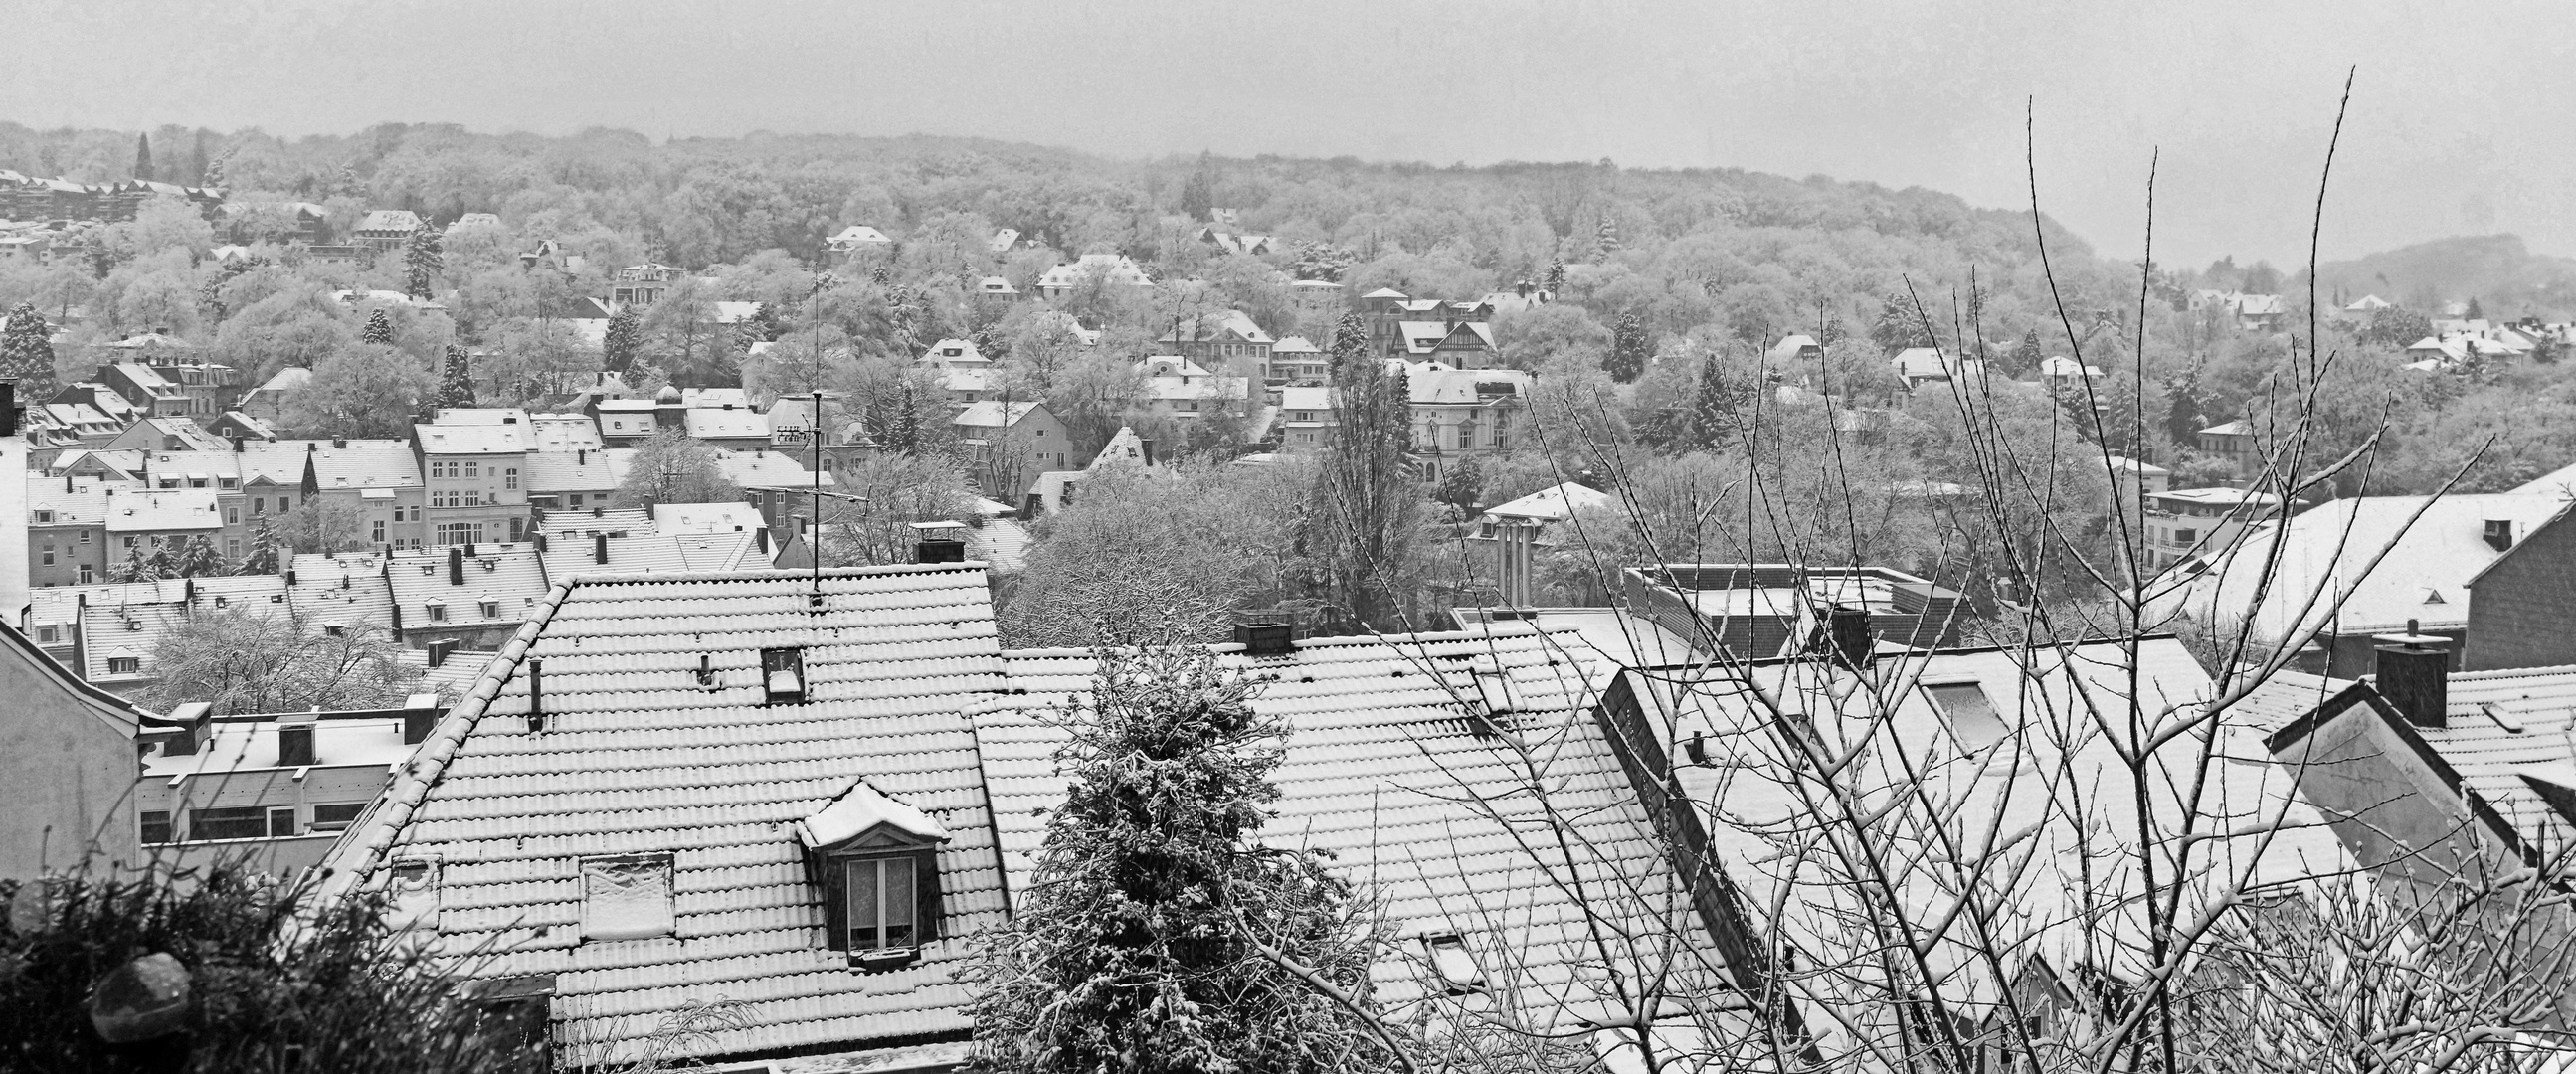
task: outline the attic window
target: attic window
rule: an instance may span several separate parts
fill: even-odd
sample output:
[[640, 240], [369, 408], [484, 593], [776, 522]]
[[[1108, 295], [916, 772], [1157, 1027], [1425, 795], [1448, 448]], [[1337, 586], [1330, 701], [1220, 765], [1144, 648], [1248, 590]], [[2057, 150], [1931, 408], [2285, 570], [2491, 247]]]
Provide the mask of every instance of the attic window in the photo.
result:
[[826, 908], [826, 939], [830, 948], [847, 952], [854, 967], [885, 970], [913, 960], [920, 946], [937, 938], [941, 902], [936, 846], [949, 838], [944, 826], [918, 809], [888, 796], [861, 780], [822, 809], [795, 825], [806, 853], [809, 871], [819, 883]]
[[112, 657], [107, 660], [108, 674], [122, 675], [139, 674], [139, 657]]
[[2428, 605], [2443, 604], [2447, 603], [2437, 589], [2428, 589], [2425, 596], [2423, 603]]
[[1454, 933], [1425, 936], [1424, 943], [1429, 964], [1450, 996], [1484, 991], [1485, 979], [1463, 937]]
[[1996, 708], [1978, 683], [1970, 682], [1954, 684], [1927, 684], [1922, 689], [1950, 724], [1953, 734], [1964, 747], [1971, 750], [1982, 749], [2004, 740], [2007, 729]]
[[434, 622], [445, 621], [447, 617], [445, 605], [441, 601], [431, 600], [424, 605], [428, 619]]
[[326, 636], [338, 637], [345, 636], [346, 632], [345, 624], [335, 621], [323, 623], [323, 629]]
[[670, 935], [675, 931], [672, 887], [673, 857], [668, 854], [586, 858], [581, 863], [583, 898], [581, 917], [582, 937], [587, 940], [628, 940]]
[[479, 603], [480, 614], [485, 618], [499, 618], [499, 606], [496, 598], [483, 598]]
[[761, 650], [763, 679], [769, 704], [802, 704], [806, 699], [805, 672], [803, 666], [801, 648], [777, 648]]

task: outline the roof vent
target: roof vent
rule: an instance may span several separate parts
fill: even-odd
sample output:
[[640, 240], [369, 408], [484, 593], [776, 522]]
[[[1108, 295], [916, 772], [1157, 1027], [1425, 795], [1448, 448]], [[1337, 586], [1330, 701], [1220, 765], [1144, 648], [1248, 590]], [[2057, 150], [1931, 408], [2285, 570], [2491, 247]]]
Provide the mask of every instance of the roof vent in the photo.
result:
[[316, 764], [314, 734], [316, 719], [312, 712], [282, 716], [277, 723], [278, 749], [278, 766], [283, 767], [304, 767]]
[[2487, 544], [2500, 552], [2508, 550], [2513, 546], [2513, 522], [2508, 519], [2489, 519], [2484, 521], [2483, 538]]
[[1295, 651], [1295, 625], [1293, 616], [1281, 608], [1238, 613], [1233, 629], [1235, 642], [1243, 646], [1245, 655], [1253, 657], [1266, 657], [1290, 655]]

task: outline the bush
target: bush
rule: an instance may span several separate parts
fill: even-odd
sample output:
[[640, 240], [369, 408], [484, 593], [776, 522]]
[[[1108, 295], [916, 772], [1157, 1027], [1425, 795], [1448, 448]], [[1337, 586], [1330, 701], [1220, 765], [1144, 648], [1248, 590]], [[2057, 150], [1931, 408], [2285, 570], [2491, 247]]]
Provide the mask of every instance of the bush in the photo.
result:
[[[0, 1069], [32, 1071], [347, 1072], [478, 1071], [507, 1068], [514, 1059], [498, 1034], [485, 1033], [482, 1014], [452, 997], [452, 977], [432, 966], [424, 952], [388, 933], [382, 900], [362, 897], [318, 907], [308, 905], [309, 888], [236, 867], [220, 866], [205, 871], [110, 877], [65, 874], [36, 881], [0, 881], [10, 912], [0, 926]], [[88, 1013], [92, 989], [107, 973], [154, 952], [170, 954], [187, 970], [191, 993], [179, 1031], [151, 1041], [114, 1045], [102, 1040]]]

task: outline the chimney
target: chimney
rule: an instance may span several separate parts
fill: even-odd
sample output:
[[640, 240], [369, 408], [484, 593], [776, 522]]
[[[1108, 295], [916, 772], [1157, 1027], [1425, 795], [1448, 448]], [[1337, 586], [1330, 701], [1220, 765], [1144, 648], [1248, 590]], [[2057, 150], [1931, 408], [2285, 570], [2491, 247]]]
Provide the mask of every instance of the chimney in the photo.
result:
[[764, 527], [754, 531], [756, 548], [763, 556], [771, 553], [771, 543], [768, 529]]
[[604, 565], [609, 562], [608, 535], [603, 532], [593, 532], [593, 564]]
[[426, 648], [427, 667], [431, 669], [440, 668], [460, 645], [459, 639], [448, 638], [430, 643]]
[[930, 564], [956, 562], [963, 562], [965, 558], [965, 541], [933, 537], [926, 537], [917, 541], [914, 562], [918, 564]]
[[1151, 467], [1155, 465], [1154, 439], [1150, 438], [1139, 438], [1144, 466]]
[[464, 584], [464, 561], [465, 553], [463, 549], [451, 546], [448, 555], [448, 565], [449, 585], [460, 586]]
[[1293, 616], [1279, 608], [1237, 613], [1237, 621], [1234, 625], [1234, 641], [1244, 647], [1244, 655], [1252, 657], [1284, 656], [1295, 652]]
[[407, 697], [402, 715], [404, 743], [408, 745], [416, 745], [425, 740], [442, 712], [435, 694], [415, 694]]
[[2513, 544], [2513, 522], [2508, 519], [2489, 519], [2484, 521], [2483, 540], [2499, 552], [2509, 550]]
[[345, 438], [334, 438], [332, 442], [335, 449], [346, 449], [349, 445], [349, 441]]
[[592, 509], [592, 514], [594, 518], [604, 517], [604, 505], [594, 505]]
[[280, 767], [300, 767], [314, 765], [316, 761], [314, 734], [316, 719], [314, 713], [298, 713], [280, 717], [277, 722], [278, 747], [278, 763]]
[[283, 572], [283, 576], [285, 584], [291, 587], [296, 584], [297, 576], [295, 569], [290, 567]]
[[193, 755], [203, 742], [209, 728], [211, 716], [211, 704], [206, 702], [190, 702], [175, 707], [168, 718], [181, 726], [178, 733], [166, 740], [163, 749], [163, 756], [182, 756]]
[[2376, 670], [2373, 686], [2412, 725], [2424, 728], [2446, 728], [2448, 652], [2448, 639], [2419, 633], [2417, 620], [2409, 620], [2407, 633], [2375, 636]]
[[532, 543], [536, 551], [542, 554], [548, 550], [549, 540], [547, 533], [540, 531], [532, 534]]
[[1835, 604], [1829, 614], [1827, 628], [1830, 653], [1837, 662], [1855, 671], [1867, 668], [1873, 663], [1875, 646], [1870, 625], [1870, 614], [1866, 608]]
[[17, 381], [0, 381], [0, 436], [14, 436], [19, 434], [19, 419], [17, 402], [15, 397]]
[[470, 558], [479, 558], [476, 544], [472, 542], [468, 542], [463, 545], [462, 551], [465, 557]]
[[586, 466], [587, 458], [587, 449], [577, 449], [577, 465]]
[[232, 450], [236, 453], [242, 453], [245, 449], [245, 437], [241, 435], [234, 435], [229, 438], [231, 443]]

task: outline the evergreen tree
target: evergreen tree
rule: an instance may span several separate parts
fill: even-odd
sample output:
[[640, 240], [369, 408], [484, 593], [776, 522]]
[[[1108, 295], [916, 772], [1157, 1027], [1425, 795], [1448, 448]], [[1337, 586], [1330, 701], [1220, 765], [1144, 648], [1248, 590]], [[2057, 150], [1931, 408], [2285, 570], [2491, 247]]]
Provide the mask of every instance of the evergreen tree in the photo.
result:
[[443, 241], [439, 231], [424, 221], [411, 235], [406, 244], [404, 258], [407, 294], [417, 299], [429, 299], [437, 277], [443, 269]]
[[1561, 292], [1566, 280], [1566, 269], [1561, 256], [1551, 258], [1551, 263], [1543, 279], [1542, 288], [1552, 298]]
[[633, 367], [643, 344], [640, 318], [634, 306], [623, 306], [611, 316], [605, 330], [602, 347], [604, 369], [622, 375]]
[[474, 407], [476, 400], [469, 355], [463, 346], [450, 344], [445, 351], [438, 405], [442, 407]]
[[2035, 372], [2044, 358], [2041, 343], [2036, 329], [2027, 330], [2022, 339], [2011, 353], [2011, 359], [2007, 368], [2000, 371], [2009, 376], [2019, 377]]
[[1463, 518], [1475, 510], [1481, 499], [1483, 484], [1482, 467], [1476, 455], [1460, 456], [1446, 468], [1435, 491], [1435, 499], [1454, 507]]
[[1050, 813], [1035, 876], [1018, 913], [984, 942], [973, 1012], [983, 1069], [999, 1074], [1176, 1074], [1223, 1071], [1305, 1074], [1384, 1071], [1396, 1062], [1369, 1026], [1334, 998], [1367, 995], [1373, 947], [1384, 939], [1362, 923], [1349, 883], [1331, 874], [1321, 853], [1267, 848], [1254, 840], [1280, 794], [1272, 780], [1287, 726], [1252, 705], [1256, 687], [1244, 674], [1222, 671], [1204, 649], [1105, 651], [1089, 696], [1071, 716], [1072, 738], [1055, 757], [1070, 778], [1065, 803]]
[[1181, 213], [1194, 221], [1210, 221], [1217, 194], [1217, 177], [1211, 154], [1203, 151], [1196, 168], [1181, 186], [1178, 196], [1178, 207]]
[[139, 134], [133, 177], [139, 181], [152, 181], [157, 178], [147, 134]]
[[361, 343], [391, 346], [394, 342], [394, 334], [387, 311], [380, 307], [371, 312], [361, 336]]
[[237, 567], [235, 573], [242, 575], [267, 575], [281, 573], [284, 566], [281, 550], [282, 540], [268, 517], [260, 516], [254, 520], [248, 553]]
[[1327, 353], [1330, 373], [1337, 378], [1343, 366], [1351, 362], [1365, 359], [1370, 356], [1370, 344], [1367, 322], [1358, 312], [1351, 312], [1343, 315], [1334, 328]]
[[901, 385], [883, 446], [888, 452], [907, 456], [917, 454], [921, 448], [921, 431], [917, 397], [914, 387], [908, 382]]
[[225, 182], [226, 161], [232, 156], [229, 150], [213, 158], [207, 163], [202, 176], [201, 185], [210, 188], [220, 188]]
[[2199, 430], [2210, 426], [2199, 382], [2198, 368], [2192, 368], [2164, 382], [2169, 404], [2165, 424], [2168, 435], [2179, 444], [2194, 445]]
[[224, 275], [209, 276], [200, 286], [198, 296], [199, 304], [207, 315], [209, 324], [220, 324], [227, 316], [227, 308], [222, 299], [222, 287], [229, 277]]
[[1595, 243], [1598, 252], [1595, 260], [1606, 260], [1620, 249], [1622, 245], [1615, 219], [1606, 209], [1598, 215]]
[[17, 397], [21, 403], [35, 402], [51, 396], [55, 389], [54, 351], [50, 341], [50, 327], [31, 302], [22, 302], [8, 313], [5, 331], [0, 331], [0, 379], [13, 380], [18, 384]]
[[343, 162], [336, 185], [336, 194], [355, 199], [363, 199], [365, 195], [364, 184], [357, 175], [353, 162]]
[[209, 577], [229, 573], [222, 558], [211, 541], [202, 535], [188, 537], [180, 544], [171, 561], [172, 573], [183, 578]]
[[1717, 351], [1713, 349], [1703, 355], [1697, 372], [1689, 421], [1689, 431], [1695, 446], [1716, 448], [1732, 439], [1738, 427], [1734, 398], [1725, 380]]
[[2467, 304], [2465, 311], [2465, 318], [2471, 320], [2482, 319], [2484, 315], [2478, 298], [2472, 297]]
[[1614, 329], [1612, 347], [1602, 366], [1618, 383], [1633, 383], [1643, 372], [1651, 350], [1646, 331], [1640, 318], [1635, 313], [1627, 313], [1620, 317]]

